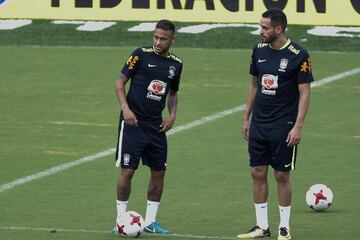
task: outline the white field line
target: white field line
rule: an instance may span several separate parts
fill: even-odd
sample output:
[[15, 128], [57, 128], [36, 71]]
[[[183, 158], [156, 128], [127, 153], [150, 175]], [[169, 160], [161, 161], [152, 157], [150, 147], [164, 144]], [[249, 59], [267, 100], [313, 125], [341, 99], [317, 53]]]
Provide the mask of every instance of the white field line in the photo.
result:
[[[10, 227], [4, 226], [0, 226], [0, 230], [5, 230], [26, 231], [42, 231], [55, 234], [57, 233], [64, 232], [86, 233], [103, 234], [112, 234], [111, 231], [92, 230], [80, 229], [57, 229], [53, 228], [33, 227], [13, 227], [15, 226]], [[234, 237], [214, 236], [193, 235], [189, 234], [171, 234], [169, 235], [160, 235], [162, 236], [166, 236], [170, 238], [177, 237], [177, 238], [208, 239], [215, 239], [226, 240], [237, 239]], [[146, 233], [145, 233], [147, 235], [151, 235]], [[156, 235], [158, 234], [153, 234]]]
[[[58, 165], [37, 173], [15, 180], [11, 182], [0, 185], [0, 193], [5, 191], [38, 179], [55, 174], [82, 164], [96, 160], [100, 158], [108, 156], [115, 153], [116, 149], [112, 148], [107, 150], [97, 153], [93, 155], [87, 156], [74, 161]], [[243, 111], [245, 107], [245, 104], [211, 115], [202, 118], [183, 125], [178, 126], [170, 130], [167, 134], [169, 136], [197, 126], [205, 124], [209, 122], [217, 120], [237, 112]], [[337, 74], [333, 76], [324, 78], [311, 84], [311, 87], [316, 87], [338, 80], [360, 73], [360, 67], [354, 69]]]
[[328, 83], [344, 78], [360, 73], [360, 67], [359, 67], [348, 71], [344, 72], [328, 77], [322, 79], [318, 81], [312, 82], [311, 87], [317, 87], [322, 85]]

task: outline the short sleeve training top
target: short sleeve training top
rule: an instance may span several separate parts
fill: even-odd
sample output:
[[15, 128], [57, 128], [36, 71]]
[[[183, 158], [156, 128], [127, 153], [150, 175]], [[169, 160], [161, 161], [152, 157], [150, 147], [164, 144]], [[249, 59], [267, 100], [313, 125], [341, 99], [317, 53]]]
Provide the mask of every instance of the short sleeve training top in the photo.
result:
[[310, 83], [313, 79], [310, 58], [308, 52], [299, 45], [289, 40], [287, 44], [280, 50], [272, 49], [268, 43], [259, 43], [254, 47], [251, 59], [250, 70], [250, 74], [257, 77], [258, 88], [256, 94], [252, 115], [252, 122], [265, 126], [275, 126], [295, 121], [297, 116], [299, 96], [298, 84]]
[[139, 122], [151, 122], [161, 120], [161, 115], [166, 103], [166, 98], [169, 90], [178, 91], [183, 65], [181, 59], [170, 53], [168, 57], [163, 57], [157, 54], [152, 47], [143, 47], [135, 50], [128, 59], [121, 71], [124, 75], [131, 79], [130, 86], [127, 96], [128, 105], [136, 116]]

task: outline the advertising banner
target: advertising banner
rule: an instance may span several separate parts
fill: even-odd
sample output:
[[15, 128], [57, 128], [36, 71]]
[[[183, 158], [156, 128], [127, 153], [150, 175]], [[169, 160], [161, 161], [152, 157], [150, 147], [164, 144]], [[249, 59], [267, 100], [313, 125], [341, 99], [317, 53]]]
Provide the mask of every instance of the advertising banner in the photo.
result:
[[169, 19], [173, 21], [187, 22], [232, 23], [258, 23], [261, 13], [267, 9], [273, 7], [282, 8], [288, 17], [289, 24], [320, 25], [337, 25], [360, 26], [360, 0], [0, 0], [0, 19], [52, 19], [75, 20], [97, 20], [128, 21], [156, 21], [160, 19]]

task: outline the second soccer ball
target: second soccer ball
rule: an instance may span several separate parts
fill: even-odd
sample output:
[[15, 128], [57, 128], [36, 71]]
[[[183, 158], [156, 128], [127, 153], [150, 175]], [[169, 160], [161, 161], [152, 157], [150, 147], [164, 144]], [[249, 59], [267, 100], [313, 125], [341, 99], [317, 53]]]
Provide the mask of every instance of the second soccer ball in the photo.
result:
[[311, 186], [307, 192], [306, 195], [306, 202], [308, 206], [312, 209], [316, 211], [323, 211], [329, 208], [331, 205], [333, 201], [333, 194], [331, 189], [325, 185], [323, 184], [316, 184], [312, 186]]

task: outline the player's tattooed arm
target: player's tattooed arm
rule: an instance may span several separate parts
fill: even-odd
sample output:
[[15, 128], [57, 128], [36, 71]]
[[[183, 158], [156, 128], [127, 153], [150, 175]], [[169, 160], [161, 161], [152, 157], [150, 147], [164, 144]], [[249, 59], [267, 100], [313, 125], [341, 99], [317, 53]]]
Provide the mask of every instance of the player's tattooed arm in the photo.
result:
[[177, 92], [170, 89], [170, 91], [167, 98], [167, 105], [169, 112], [169, 116], [163, 120], [162, 124], [160, 126], [160, 132], [165, 132], [172, 128], [174, 124], [176, 117], [176, 112], [178, 100]]
[[174, 115], [175, 118], [176, 116], [176, 112], [178, 100], [177, 92], [170, 89], [170, 91], [168, 95], [167, 102], [168, 109], [169, 111], [169, 115]]

